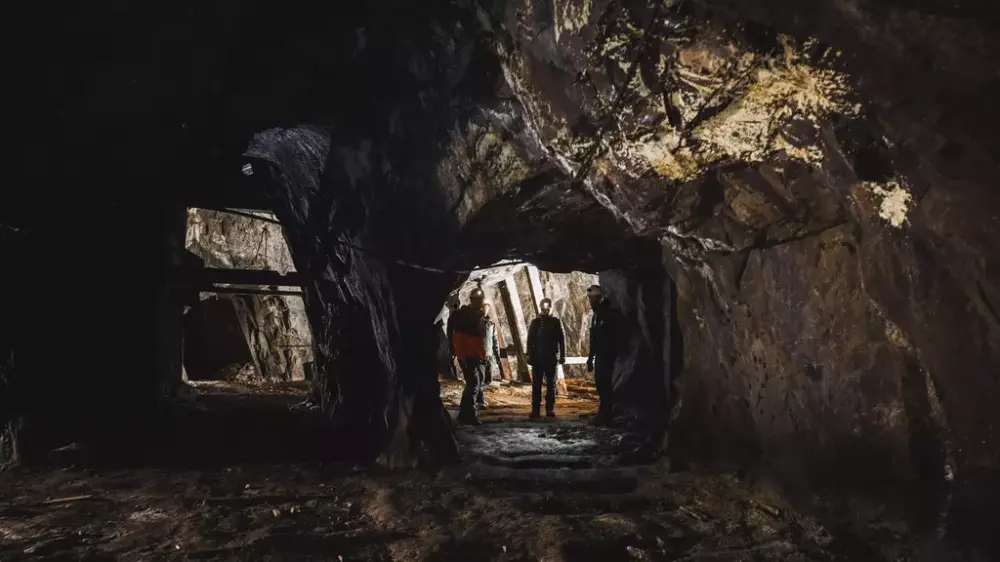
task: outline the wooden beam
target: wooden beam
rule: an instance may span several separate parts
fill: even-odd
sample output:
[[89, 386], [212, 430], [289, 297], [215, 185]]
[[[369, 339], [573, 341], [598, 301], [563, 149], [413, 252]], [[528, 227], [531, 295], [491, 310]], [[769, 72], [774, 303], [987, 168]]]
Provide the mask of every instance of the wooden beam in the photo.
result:
[[527, 271], [535, 308], [536, 316], [540, 311], [540, 304], [544, 297], [542, 283], [541, 283], [539, 270], [533, 265], [527, 265]]
[[501, 355], [499, 367], [502, 380], [514, 380], [513, 369], [510, 363], [510, 359], [505, 351], [507, 348], [503, 334], [503, 330], [497, 321], [495, 321], [496, 330], [496, 334], [498, 341], [498, 345], [501, 351]]
[[306, 277], [294, 272], [286, 274], [268, 270], [256, 270], [209, 268], [190, 269], [174, 268], [171, 272], [171, 277], [175, 282], [195, 284], [202, 286], [210, 286], [216, 284], [300, 287], [306, 283]]
[[305, 294], [301, 291], [276, 290], [257, 288], [227, 287], [211, 287], [200, 290], [201, 293], [216, 294], [254, 294], [269, 295], [292, 296], [297, 296], [301, 297]]
[[518, 380], [530, 380], [530, 374], [527, 364], [527, 359], [525, 351], [527, 330], [521, 305], [513, 275], [509, 275], [500, 285], [501, 293], [514, 341], [513, 343], [517, 354]]

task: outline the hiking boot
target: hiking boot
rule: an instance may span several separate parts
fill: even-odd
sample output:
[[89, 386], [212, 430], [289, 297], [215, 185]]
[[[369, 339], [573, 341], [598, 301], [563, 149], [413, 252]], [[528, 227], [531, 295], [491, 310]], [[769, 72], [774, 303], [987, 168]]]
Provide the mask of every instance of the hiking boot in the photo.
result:
[[536, 419], [540, 418], [540, 416], [539, 412], [535, 411], [532, 411], [529, 415], [529, 419]]
[[556, 415], [554, 411], [548, 411], [545, 415], [549, 418], [554, 418]]

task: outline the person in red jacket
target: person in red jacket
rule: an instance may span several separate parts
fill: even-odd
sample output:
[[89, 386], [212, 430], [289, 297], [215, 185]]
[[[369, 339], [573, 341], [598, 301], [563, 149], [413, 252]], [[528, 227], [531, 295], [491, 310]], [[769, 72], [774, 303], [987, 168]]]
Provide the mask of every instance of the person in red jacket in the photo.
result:
[[455, 318], [453, 322], [448, 322], [451, 326], [453, 350], [463, 372], [465, 384], [457, 419], [460, 423], [471, 425], [480, 425], [476, 411], [476, 404], [481, 388], [485, 383], [487, 363], [487, 351], [486, 344], [487, 328], [485, 320], [485, 296], [481, 288], [476, 288], [470, 293], [469, 304], [463, 306], [454, 312]]

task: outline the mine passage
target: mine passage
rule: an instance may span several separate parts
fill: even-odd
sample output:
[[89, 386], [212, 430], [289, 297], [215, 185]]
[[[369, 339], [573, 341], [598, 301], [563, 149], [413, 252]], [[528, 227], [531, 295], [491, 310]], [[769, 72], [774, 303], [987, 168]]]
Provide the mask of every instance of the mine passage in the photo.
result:
[[18, 103], [23, 174], [0, 189], [0, 560], [736, 561], [993, 561], [1000, 504], [1000, 186], [996, 65], [1000, 52], [997, 2], [877, 0], [454, 1], [368, 0], [359, 11], [326, 1], [297, 6], [249, 0], [187, 7], [98, 3], [83, 10], [31, 9], [17, 17], [40, 57], [24, 57], [10, 82], [29, 104]]

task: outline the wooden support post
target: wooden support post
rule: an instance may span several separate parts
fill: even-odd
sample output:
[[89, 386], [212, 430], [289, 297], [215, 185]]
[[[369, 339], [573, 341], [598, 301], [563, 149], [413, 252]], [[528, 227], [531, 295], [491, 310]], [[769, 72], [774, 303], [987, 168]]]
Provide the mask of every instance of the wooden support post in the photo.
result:
[[496, 332], [499, 346], [501, 350], [501, 357], [499, 367], [502, 380], [514, 380], [513, 369], [510, 363], [510, 357], [503, 351], [507, 348], [503, 333], [503, 331], [497, 321]]
[[305, 277], [297, 273], [282, 274], [276, 271], [264, 270], [253, 270], [210, 268], [193, 269], [175, 268], [171, 273], [172, 280], [179, 283], [189, 283], [207, 287], [217, 284], [263, 286], [298, 287], [304, 286]]
[[527, 366], [527, 360], [525, 351], [526, 345], [527, 328], [525, 324], [524, 316], [514, 278], [511, 274], [501, 283], [501, 294], [508, 317], [513, 338], [518, 361], [518, 379], [524, 381], [530, 380], [530, 373]]
[[540, 303], [544, 298], [543, 288], [541, 282], [539, 269], [532, 265], [527, 265], [527, 271], [530, 285], [535, 306], [536, 315], [540, 310]]
[[201, 293], [216, 294], [231, 294], [264, 295], [287, 296], [294, 296], [301, 297], [305, 294], [301, 291], [294, 291], [271, 289], [236, 287], [205, 287], [200, 290]]

